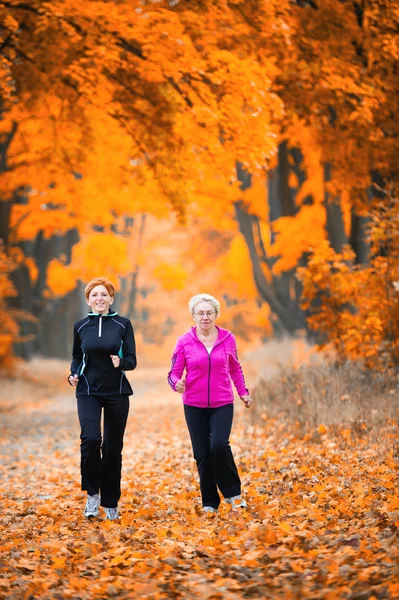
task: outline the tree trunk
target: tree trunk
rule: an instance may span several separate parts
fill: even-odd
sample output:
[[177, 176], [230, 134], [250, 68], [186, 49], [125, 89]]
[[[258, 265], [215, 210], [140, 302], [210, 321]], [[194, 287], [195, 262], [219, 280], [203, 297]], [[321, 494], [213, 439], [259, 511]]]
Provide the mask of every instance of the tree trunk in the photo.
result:
[[[8, 170], [8, 165], [7, 156], [9, 147], [17, 131], [18, 127], [16, 122], [13, 122], [10, 131], [0, 135], [0, 176]], [[0, 198], [0, 241], [7, 247], [9, 239], [9, 226], [10, 214], [13, 201]], [[0, 112], [0, 120], [1, 118], [1, 110]]]
[[287, 142], [286, 140], [279, 145], [278, 154], [279, 159], [277, 168], [278, 174], [279, 196], [279, 200], [281, 207], [281, 216], [294, 216], [297, 212], [297, 207], [295, 203], [295, 196], [289, 185], [290, 163], [289, 165]]
[[[326, 233], [331, 246], [337, 253], [341, 252], [344, 245], [348, 243], [348, 240], [345, 231], [342, 211], [339, 197], [332, 199], [325, 185], [324, 203], [326, 212]], [[331, 181], [331, 166], [327, 163], [324, 168], [324, 174], [325, 184]]]
[[84, 285], [79, 282], [76, 288], [63, 297], [54, 299], [47, 303], [46, 307], [41, 320], [41, 327], [37, 350], [41, 355], [64, 359], [70, 359], [72, 354], [73, 334], [73, 323], [85, 316], [88, 309], [85, 301], [84, 290]]
[[[299, 305], [301, 286], [295, 277], [295, 268], [278, 276], [272, 275], [271, 282], [266, 278], [262, 265], [270, 272], [278, 258], [267, 255], [261, 233], [259, 219], [253, 215], [249, 215], [241, 202], [236, 202], [235, 207], [237, 221], [248, 248], [251, 260], [254, 280], [261, 298], [270, 305], [271, 309], [279, 319], [273, 323], [274, 333], [278, 335], [288, 332], [292, 334], [299, 329], [307, 329], [304, 314]], [[268, 174], [269, 219], [271, 224], [271, 244], [275, 238], [272, 223], [281, 217], [293, 217], [297, 212], [294, 190], [289, 187], [290, 163], [288, 157], [288, 144], [284, 141], [279, 147], [279, 161], [277, 167]], [[244, 190], [249, 188], [252, 184], [252, 179], [250, 174], [243, 170], [241, 165], [237, 165], [237, 176], [241, 184], [240, 188]]]
[[9, 239], [9, 225], [11, 209], [12, 205], [12, 201], [8, 200], [0, 200], [0, 244], [3, 243], [6, 249], [8, 247]]
[[19, 245], [25, 256], [35, 258], [38, 271], [37, 281], [33, 282], [28, 268], [24, 263], [11, 275], [18, 293], [16, 298], [10, 299], [9, 304], [11, 308], [19, 309], [36, 318], [36, 323], [28, 318], [21, 320], [20, 331], [22, 337], [31, 339], [15, 344], [15, 354], [24, 358], [28, 358], [37, 353], [49, 356], [64, 358], [68, 355], [66, 341], [71, 335], [73, 322], [81, 318], [86, 307], [81, 306], [74, 291], [62, 298], [46, 299], [45, 293], [47, 282], [47, 273], [49, 262], [62, 254], [70, 261], [72, 247], [78, 240], [78, 233], [75, 229], [62, 236], [56, 236], [46, 239], [40, 231], [35, 240], [30, 242], [21, 242]]
[[368, 217], [359, 216], [352, 209], [351, 218], [351, 226], [350, 243], [356, 255], [356, 263], [366, 265], [369, 261], [369, 244], [366, 238], [366, 234], [367, 226], [369, 221]]
[[239, 224], [240, 230], [246, 242], [249, 252], [251, 260], [254, 280], [261, 298], [269, 304], [271, 309], [279, 319], [285, 330], [292, 334], [298, 329], [299, 325], [297, 318], [297, 310], [293, 310], [294, 306], [289, 297], [283, 299], [278, 296], [275, 287], [275, 278], [269, 283], [266, 278], [262, 269], [261, 260], [256, 249], [253, 230], [254, 217], [245, 212], [240, 201], [235, 204], [236, 217]]

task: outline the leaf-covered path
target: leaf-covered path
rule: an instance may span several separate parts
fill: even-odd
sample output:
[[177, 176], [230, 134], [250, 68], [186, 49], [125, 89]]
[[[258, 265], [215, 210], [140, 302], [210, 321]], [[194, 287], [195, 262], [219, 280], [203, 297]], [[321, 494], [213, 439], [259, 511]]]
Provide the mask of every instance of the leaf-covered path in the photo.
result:
[[42, 386], [42, 398], [25, 397], [23, 384], [18, 402], [1, 403], [0, 448], [0, 549], [1, 553], [0, 598], [14, 599], [197, 598], [224, 600], [243, 598], [298, 599], [302, 598], [367, 600], [399, 598], [399, 552], [398, 545], [399, 507], [397, 474], [391, 454], [363, 439], [354, 439], [346, 432], [334, 436], [318, 432], [298, 437], [284, 429], [282, 424], [265, 418], [255, 423], [252, 412], [237, 404], [232, 444], [242, 479], [249, 510], [236, 512], [223, 505], [216, 516], [204, 516], [200, 511], [197, 477], [179, 398], [166, 388], [164, 369], [139, 369], [132, 380], [135, 388], [125, 441], [123, 472], [122, 518], [119, 523], [84, 519], [82, 512], [84, 497], [79, 487], [79, 434], [73, 391], [63, 386], [49, 395]]

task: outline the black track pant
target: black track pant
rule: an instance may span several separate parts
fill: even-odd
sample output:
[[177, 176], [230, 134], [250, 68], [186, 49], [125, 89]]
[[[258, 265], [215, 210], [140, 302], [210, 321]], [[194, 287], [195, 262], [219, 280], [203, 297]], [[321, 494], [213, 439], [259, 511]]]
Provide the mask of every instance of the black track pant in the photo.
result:
[[[82, 490], [86, 490], [91, 495], [101, 493], [101, 505], [105, 507], [116, 507], [121, 494], [120, 482], [121, 478], [123, 438], [129, 410], [129, 396], [125, 395], [108, 398], [97, 396], [81, 396], [77, 397], [78, 413], [81, 429], [81, 464]], [[104, 410], [104, 424], [103, 441], [101, 435], [101, 422], [102, 410]]]
[[191, 439], [194, 457], [198, 468], [203, 506], [210, 506], [217, 508], [220, 503], [217, 487], [226, 498], [241, 494], [241, 484], [230, 446], [229, 439], [232, 426], [234, 409], [232, 403], [218, 408], [201, 408], [184, 405], [185, 416]]

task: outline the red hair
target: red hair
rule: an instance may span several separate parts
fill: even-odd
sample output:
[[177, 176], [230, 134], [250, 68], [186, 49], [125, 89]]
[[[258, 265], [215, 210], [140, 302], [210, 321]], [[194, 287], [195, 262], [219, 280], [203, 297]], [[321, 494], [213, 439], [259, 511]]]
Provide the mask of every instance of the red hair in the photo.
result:
[[88, 300], [91, 292], [95, 287], [99, 285], [103, 285], [107, 290], [112, 299], [115, 295], [115, 286], [110, 280], [105, 277], [97, 277], [88, 282], [85, 288], [85, 292], [86, 300]]

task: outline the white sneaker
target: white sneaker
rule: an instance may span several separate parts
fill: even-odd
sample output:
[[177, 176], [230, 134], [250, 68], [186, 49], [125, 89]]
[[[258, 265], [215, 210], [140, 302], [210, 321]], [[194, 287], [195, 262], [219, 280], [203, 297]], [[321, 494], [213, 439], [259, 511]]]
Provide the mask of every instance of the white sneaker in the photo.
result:
[[213, 507], [209, 506], [203, 506], [202, 509], [203, 512], [210, 513], [216, 513], [217, 511], [217, 509]]
[[106, 519], [110, 520], [114, 520], [119, 519], [119, 517], [118, 508], [116, 507], [112, 508], [105, 508], [106, 515]]
[[92, 517], [97, 517], [99, 514], [100, 498], [99, 494], [94, 494], [96, 495], [87, 495], [87, 499], [86, 504], [84, 511], [84, 516], [89, 518]]
[[225, 501], [230, 504], [231, 504], [234, 510], [238, 508], [245, 508], [247, 507], [247, 503], [240, 495], [229, 498], [225, 498]]

